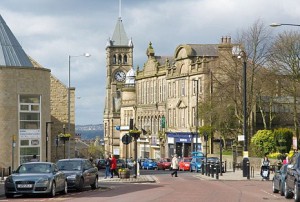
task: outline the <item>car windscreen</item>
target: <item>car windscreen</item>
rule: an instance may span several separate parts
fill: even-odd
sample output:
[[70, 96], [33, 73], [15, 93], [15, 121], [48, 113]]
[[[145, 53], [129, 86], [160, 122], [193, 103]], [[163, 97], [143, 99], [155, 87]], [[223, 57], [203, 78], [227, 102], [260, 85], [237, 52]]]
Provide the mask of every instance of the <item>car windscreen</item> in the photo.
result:
[[43, 164], [37, 163], [39, 164], [26, 164], [20, 165], [18, 169], [17, 168], [16, 173], [49, 173], [53, 170], [51, 170], [51, 165], [49, 164]]
[[191, 159], [185, 159], [182, 161], [187, 162], [191, 162]]
[[202, 163], [203, 158], [196, 158], [196, 162], [201, 163]]
[[59, 170], [73, 171], [76, 170], [82, 170], [81, 161], [75, 161], [69, 160], [71, 161], [58, 161], [57, 164]]

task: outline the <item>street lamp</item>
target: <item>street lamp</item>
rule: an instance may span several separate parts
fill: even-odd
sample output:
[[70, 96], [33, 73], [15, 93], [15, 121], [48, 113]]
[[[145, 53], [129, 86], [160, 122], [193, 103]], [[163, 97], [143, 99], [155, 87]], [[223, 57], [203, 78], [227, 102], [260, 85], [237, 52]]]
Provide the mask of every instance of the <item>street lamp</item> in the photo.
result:
[[[71, 133], [70, 124], [70, 90], [71, 84], [70, 80], [71, 81], [70, 77], [71, 75], [70, 76], [71, 64], [71, 58], [74, 57], [82, 57], [82, 56], [86, 57], [90, 57], [91, 55], [89, 53], [85, 53], [81, 55], [73, 56], [69, 55], [68, 58], [68, 131], [69, 135]], [[68, 158], [70, 158], [70, 141], [69, 139], [68, 148]]]
[[196, 129], [196, 147], [194, 148], [196, 153], [198, 150], [198, 130], [199, 122], [198, 107], [199, 91], [199, 83], [198, 81], [200, 80], [194, 80], [192, 81], [196, 83], [196, 112], [195, 110], [196, 114], [196, 121], [195, 125]]
[[300, 26], [300, 24], [296, 24], [284, 23], [271, 23], [270, 26], [272, 27], [285, 26]]
[[48, 132], [48, 124], [53, 124], [53, 122], [46, 122], [46, 163], [48, 160], [48, 143], [49, 139]]

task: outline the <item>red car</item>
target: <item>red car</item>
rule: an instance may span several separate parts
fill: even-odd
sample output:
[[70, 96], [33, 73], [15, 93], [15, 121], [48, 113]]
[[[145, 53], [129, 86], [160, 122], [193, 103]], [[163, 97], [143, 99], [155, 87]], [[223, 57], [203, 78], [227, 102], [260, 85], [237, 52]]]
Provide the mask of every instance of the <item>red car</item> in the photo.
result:
[[192, 158], [190, 157], [183, 157], [179, 163], [179, 170], [185, 171], [189, 171], [190, 169], [190, 165]]
[[159, 171], [160, 168], [161, 170], [170, 169], [171, 165], [171, 159], [169, 158], [164, 158], [160, 159], [157, 163], [157, 167]]

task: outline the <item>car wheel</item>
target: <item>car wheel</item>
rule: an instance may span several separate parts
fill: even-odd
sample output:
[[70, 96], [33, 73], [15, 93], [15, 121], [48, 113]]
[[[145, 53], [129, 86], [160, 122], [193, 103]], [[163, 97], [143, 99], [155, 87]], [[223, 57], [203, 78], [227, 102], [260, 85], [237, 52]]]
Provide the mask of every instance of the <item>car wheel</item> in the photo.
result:
[[51, 191], [50, 189], [49, 197], [55, 197], [56, 193], [56, 186], [55, 182], [52, 182]]
[[13, 198], [14, 196], [14, 194], [6, 193], [5, 194], [6, 198]]
[[97, 189], [98, 187], [98, 178], [96, 175], [96, 177], [93, 184], [91, 184], [91, 188], [93, 189]]
[[294, 201], [296, 202], [300, 202], [300, 193], [298, 189], [298, 185], [297, 187], [298, 183], [299, 182], [295, 182], [294, 189]]
[[65, 180], [64, 185], [64, 189], [59, 193], [63, 194], [67, 194], [68, 192], [67, 180], [66, 182]]
[[79, 184], [77, 188], [78, 189], [76, 190], [81, 192], [82, 191], [84, 186], [84, 182], [83, 178], [81, 178]]
[[287, 198], [287, 199], [292, 197], [291, 191], [290, 193], [287, 186], [287, 184], [285, 181], [285, 185], [284, 194], [285, 198]]
[[278, 193], [279, 190], [275, 188], [275, 181], [273, 179], [272, 184], [272, 189], [273, 193]]

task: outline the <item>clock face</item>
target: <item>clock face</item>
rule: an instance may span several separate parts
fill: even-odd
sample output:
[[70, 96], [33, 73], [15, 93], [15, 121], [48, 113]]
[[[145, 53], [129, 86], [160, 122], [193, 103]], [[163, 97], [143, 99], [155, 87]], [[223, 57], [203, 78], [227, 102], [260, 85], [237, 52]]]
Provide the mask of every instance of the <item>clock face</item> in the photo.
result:
[[125, 72], [121, 71], [117, 71], [114, 75], [114, 77], [116, 80], [116, 81], [120, 82], [125, 80], [126, 75]]

